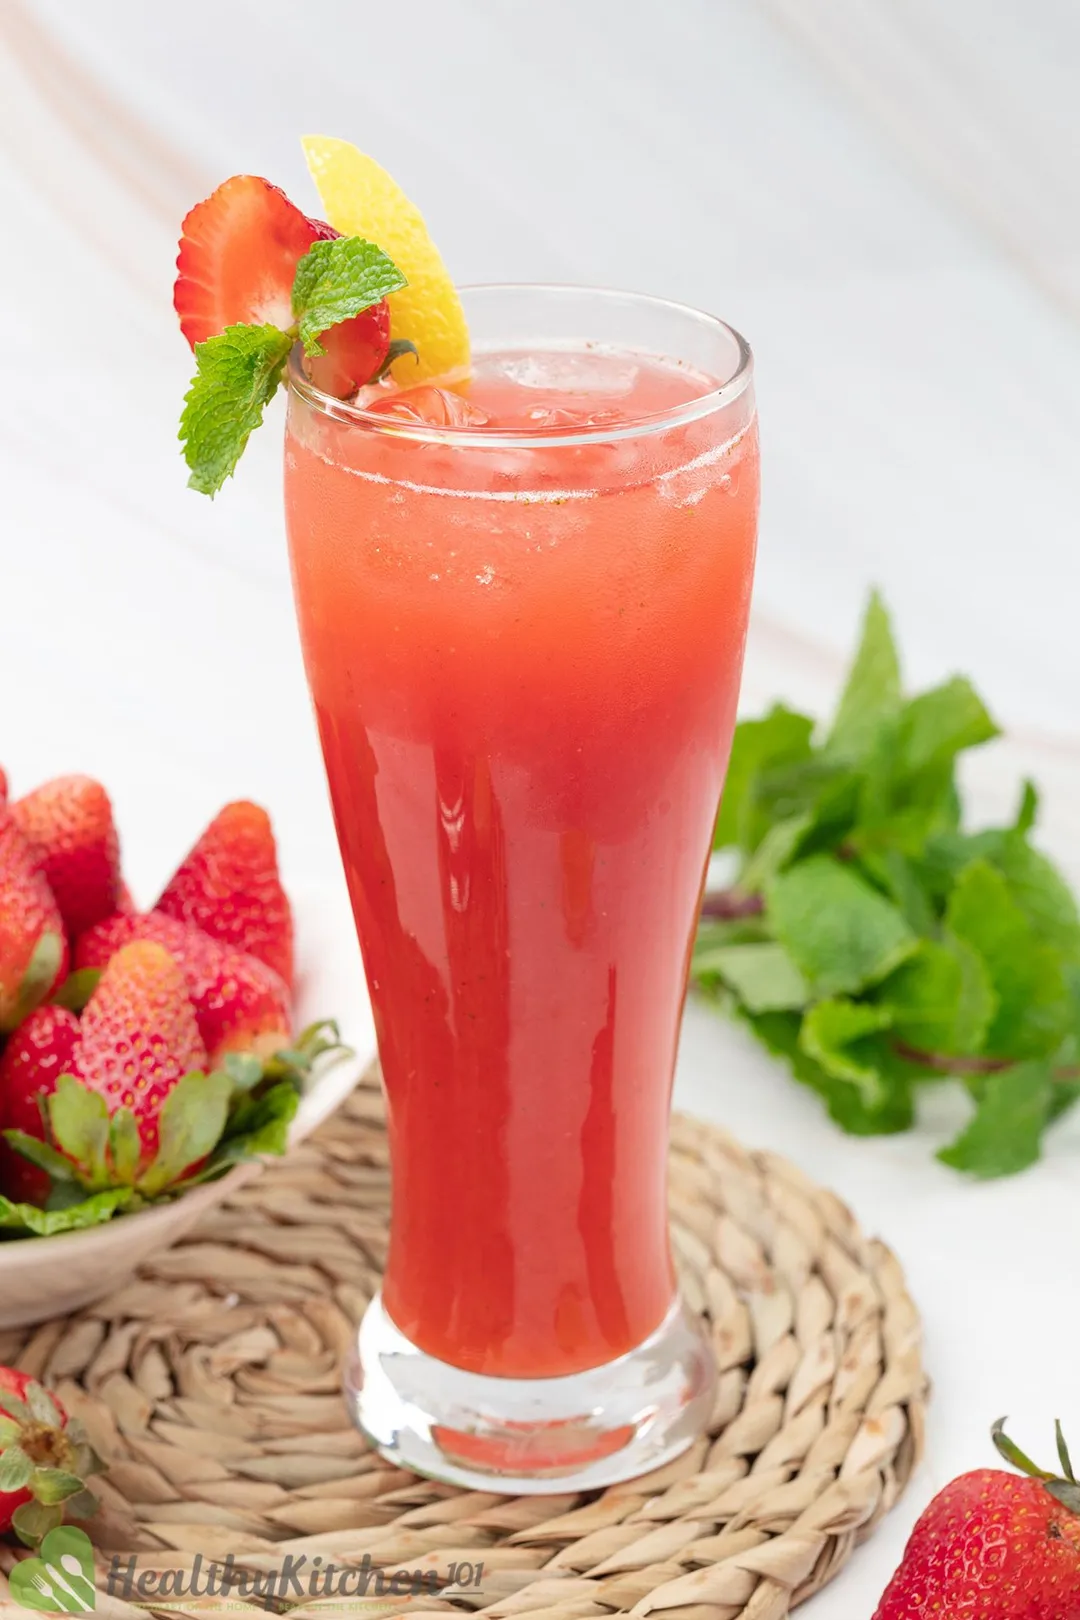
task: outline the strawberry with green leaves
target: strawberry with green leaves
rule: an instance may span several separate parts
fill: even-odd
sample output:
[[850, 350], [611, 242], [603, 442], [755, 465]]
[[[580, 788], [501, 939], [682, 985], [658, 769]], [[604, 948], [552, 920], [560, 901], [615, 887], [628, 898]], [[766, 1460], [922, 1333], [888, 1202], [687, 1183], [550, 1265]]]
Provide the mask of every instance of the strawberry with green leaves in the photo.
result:
[[[229, 1050], [211, 1071], [182, 966], [155, 940], [135, 939], [112, 953], [79, 1018], [63, 1007], [40, 1008], [9, 1043], [0, 1062], [0, 1121], [7, 1150], [0, 1160], [0, 1229], [45, 1235], [100, 1223], [120, 1211], [174, 1197], [196, 1181], [213, 1178], [244, 1158], [284, 1152], [304, 1077], [324, 1054], [345, 1052], [333, 1023], [317, 1023], [267, 1057], [250, 1050]], [[24, 1162], [27, 1170], [13, 1172], [12, 1165]]]
[[174, 302], [184, 333], [195, 350], [198, 372], [187, 395], [180, 430], [192, 488], [213, 495], [232, 474], [251, 432], [261, 423], [263, 411], [281, 383], [291, 349], [299, 342], [315, 386], [345, 398], [374, 378], [393, 356], [386, 297], [405, 286], [405, 279], [379, 247], [358, 237], [340, 237], [328, 225], [308, 219], [278, 188], [260, 177], [241, 175], [227, 181], [188, 214], [182, 228]]
[[992, 1429], [996, 1449], [1020, 1474], [985, 1468], [960, 1476], [939, 1492], [916, 1523], [900, 1566], [875, 1611], [874, 1620], [921, 1620], [955, 1615], [966, 1620], [1080, 1620], [1080, 1491], [1060, 1428], [1056, 1427], [1061, 1475], [1041, 1470], [1004, 1435], [1002, 1419]]
[[154, 910], [194, 926], [227, 946], [254, 956], [275, 971], [290, 989], [293, 982], [293, 924], [291, 908], [280, 879], [275, 841], [269, 817], [263, 808], [244, 800], [226, 805], [213, 820], [168, 883]]
[[167, 949], [183, 971], [211, 1068], [220, 1065], [229, 1053], [250, 1052], [265, 1058], [290, 1045], [292, 1026], [289, 989], [277, 972], [256, 957], [221, 943], [191, 924], [157, 910], [146, 915], [122, 914], [106, 919], [77, 940], [74, 959], [76, 973], [104, 969], [120, 948], [136, 939], [153, 940]]
[[12, 1528], [27, 1545], [35, 1546], [67, 1516], [84, 1520], [97, 1512], [98, 1502], [83, 1482], [103, 1466], [89, 1445], [80, 1423], [70, 1420], [59, 1400], [28, 1374], [0, 1365], [0, 1535]]
[[11, 1031], [66, 977], [68, 963], [68, 949], [62, 916], [36, 856], [17, 825], [10, 808], [0, 804], [0, 1036]]
[[207, 1069], [207, 1056], [181, 968], [164, 948], [152, 941], [137, 941], [121, 949], [108, 964], [83, 1013], [73, 1063], [86, 1088], [104, 1101], [110, 1118], [125, 1110], [133, 1119], [139, 1144], [131, 1178], [137, 1180], [158, 1154], [162, 1107], [183, 1076]]
[[73, 938], [119, 908], [123, 887], [120, 869], [119, 841], [109, 797], [103, 786], [88, 776], [70, 775], [46, 783], [9, 806], [12, 817], [30, 846], [53, 893], [69, 936]]
[[[85, 1008], [65, 1064], [45, 1102], [48, 1131], [6, 1130], [7, 1142], [57, 1179], [76, 1183], [89, 1192], [127, 1187], [149, 1198], [197, 1171], [224, 1133], [232, 1086], [224, 1073], [206, 1074], [206, 1054], [181, 968], [163, 947], [151, 941], [135, 941], [114, 954]], [[43, 1094], [38, 1072], [18, 1060], [6, 1078], [7, 1114], [16, 1109], [30, 1118], [30, 1098]]]
[[[38, 1139], [44, 1139], [43, 1103], [55, 1090], [60, 1074], [75, 1072], [74, 1052], [80, 1037], [79, 1021], [71, 1011], [58, 1006], [41, 1006], [31, 1013], [7, 1043], [0, 1058], [0, 1130], [13, 1130]], [[10, 1201], [43, 1204], [50, 1190], [50, 1177], [0, 1137], [0, 1190]]]

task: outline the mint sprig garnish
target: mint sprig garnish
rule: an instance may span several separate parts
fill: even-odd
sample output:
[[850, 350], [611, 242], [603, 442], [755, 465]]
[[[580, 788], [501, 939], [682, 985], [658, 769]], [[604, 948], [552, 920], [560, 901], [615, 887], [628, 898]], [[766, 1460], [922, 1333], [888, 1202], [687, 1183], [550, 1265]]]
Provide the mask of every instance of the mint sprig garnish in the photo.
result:
[[195, 346], [198, 371], [185, 398], [179, 435], [190, 472], [189, 487], [212, 497], [233, 473], [252, 431], [261, 425], [264, 409], [278, 389], [295, 336], [269, 324], [260, 326], [238, 324]]
[[325, 352], [318, 340], [322, 333], [404, 287], [405, 278], [384, 252], [375, 245], [360, 238], [341, 237], [317, 242], [298, 262], [292, 292], [293, 312], [297, 322], [297, 334], [308, 355], [316, 356]]
[[271, 324], [237, 324], [195, 346], [197, 372], [185, 397], [179, 435], [190, 472], [189, 487], [212, 497], [232, 474], [253, 431], [261, 424], [264, 411], [280, 385], [291, 348], [298, 339], [309, 357], [324, 354], [321, 335], [407, 285], [405, 278], [382, 250], [361, 238], [343, 237], [316, 242], [297, 264], [292, 293], [294, 323], [285, 331]]
[[972, 833], [965, 827], [955, 765], [960, 754], [997, 736], [997, 728], [970, 682], [958, 677], [912, 698], [904, 694], [897, 651], [885, 608], [874, 595], [864, 622], [862, 640], [830, 728], [781, 705], [737, 728], [715, 845], [738, 851], [738, 874], [731, 889], [706, 896], [693, 965], [697, 988], [731, 1010], [822, 1099], [837, 1124], [856, 1135], [900, 1131], [912, 1125], [921, 1086], [950, 1078], [972, 1098], [971, 1122], [938, 1157], [951, 1166], [985, 1178], [1014, 1173], [1038, 1158], [1045, 1130], [1080, 1097], [1080, 912], [1065, 880], [1030, 840], [1038, 809], [1038, 793], [1025, 782], [1013, 823]]

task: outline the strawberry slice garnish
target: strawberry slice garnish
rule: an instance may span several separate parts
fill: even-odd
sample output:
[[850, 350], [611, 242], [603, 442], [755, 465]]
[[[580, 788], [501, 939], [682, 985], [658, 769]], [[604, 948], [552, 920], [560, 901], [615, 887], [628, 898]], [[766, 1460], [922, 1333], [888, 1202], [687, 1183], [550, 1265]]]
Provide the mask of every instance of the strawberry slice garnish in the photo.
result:
[[226, 181], [184, 218], [177, 262], [174, 303], [184, 335], [192, 347], [236, 323], [273, 324], [287, 330], [293, 323], [291, 293], [297, 263], [316, 240], [336, 236], [331, 227], [309, 220], [278, 187], [259, 177], [241, 174]]
[[[278, 187], [258, 176], [241, 175], [231, 178], [190, 211], [183, 222], [173, 300], [183, 332], [192, 348], [237, 324], [272, 325], [287, 333], [293, 328], [292, 288], [298, 263], [316, 241], [336, 239], [338, 233], [326, 223], [307, 218]], [[322, 334], [324, 353], [307, 361], [316, 386], [339, 397], [348, 397], [380, 371], [390, 348], [390, 311], [385, 299]]]
[[358, 315], [325, 332], [320, 341], [326, 352], [318, 356], [307, 356], [304, 366], [317, 388], [327, 394], [344, 399], [355, 393], [358, 387], [379, 375], [390, 352], [390, 311], [388, 302], [384, 299]]

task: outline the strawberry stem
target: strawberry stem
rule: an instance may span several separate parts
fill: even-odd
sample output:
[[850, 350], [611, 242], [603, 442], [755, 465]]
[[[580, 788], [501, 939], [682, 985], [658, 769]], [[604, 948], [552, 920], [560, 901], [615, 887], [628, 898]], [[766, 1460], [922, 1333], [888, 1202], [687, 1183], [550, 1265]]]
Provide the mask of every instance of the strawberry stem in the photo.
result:
[[1004, 1424], [1007, 1420], [1003, 1417], [993, 1424], [991, 1434], [994, 1445], [1003, 1458], [1025, 1475], [1044, 1484], [1049, 1494], [1061, 1505], [1080, 1517], [1080, 1486], [1074, 1478], [1071, 1462], [1059, 1420], [1054, 1420], [1059, 1459], [1064, 1478], [1039, 1468], [1004, 1432]]

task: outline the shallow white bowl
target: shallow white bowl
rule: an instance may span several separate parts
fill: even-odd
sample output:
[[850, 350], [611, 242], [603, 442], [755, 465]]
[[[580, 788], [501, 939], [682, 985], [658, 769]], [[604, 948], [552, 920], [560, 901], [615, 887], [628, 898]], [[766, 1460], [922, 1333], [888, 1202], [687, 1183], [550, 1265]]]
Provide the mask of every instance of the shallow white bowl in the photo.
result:
[[[76, 1310], [119, 1288], [147, 1256], [174, 1243], [195, 1225], [201, 1216], [261, 1172], [269, 1161], [240, 1164], [218, 1181], [198, 1187], [176, 1202], [116, 1218], [106, 1225], [47, 1238], [0, 1240], [0, 1329], [34, 1323]], [[355, 1056], [330, 1067], [316, 1077], [301, 1102], [289, 1136], [292, 1146], [306, 1138], [341, 1104], [375, 1053], [374, 1028], [348, 909], [342, 893], [329, 889], [305, 891], [294, 897], [300, 969], [297, 998], [298, 1027], [317, 1017], [336, 1017]]]

